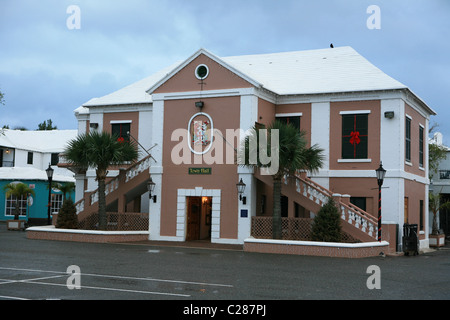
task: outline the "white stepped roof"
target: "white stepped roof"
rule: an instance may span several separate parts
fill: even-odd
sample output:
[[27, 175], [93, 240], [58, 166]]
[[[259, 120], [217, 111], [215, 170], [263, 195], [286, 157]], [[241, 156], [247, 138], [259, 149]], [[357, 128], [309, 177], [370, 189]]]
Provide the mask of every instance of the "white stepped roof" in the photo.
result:
[[364, 91], [398, 89], [408, 88], [401, 83], [387, 75], [372, 64], [350, 47], [340, 47], [325, 49], [278, 53], [229, 57], [223, 58], [224, 61], [260, 83], [267, 89], [279, 95], [302, 94], [310, 94], [342, 92]]
[[5, 147], [37, 152], [48, 153], [60, 153], [65, 149], [69, 140], [77, 138], [78, 130], [47, 130], [27, 131], [4, 129], [3, 134], [0, 134], [0, 146]]
[[[203, 53], [248, 79], [266, 89], [278, 95], [300, 95], [330, 93], [386, 90], [409, 89], [405, 85], [389, 76], [371, 63], [352, 48], [347, 46], [341, 47], [313, 50], [277, 53], [223, 57], [218, 57], [205, 50], [201, 49], [188, 59], [181, 63], [177, 63], [150, 76], [105, 96], [98, 98], [94, 98], [85, 103], [82, 107], [89, 107], [109, 105], [151, 103], [153, 98], [146, 92], [156, 88], [180, 70], [195, 57]], [[76, 112], [83, 111], [76, 108]], [[435, 112], [430, 109], [431, 114]]]
[[[149, 88], [175, 68], [175, 65], [172, 66], [164, 69], [150, 76], [125, 87], [105, 96], [98, 98], [94, 98], [85, 103], [84, 103], [82, 107], [99, 106], [107, 105], [126, 104], [131, 104], [152, 103], [152, 97], [145, 91]], [[82, 111], [82, 109], [75, 109], [78, 111]], [[179, 63], [175, 64], [178, 65]]]
[[[0, 180], [33, 180], [48, 181], [46, 171], [31, 167], [0, 167]], [[53, 166], [55, 171], [53, 177], [54, 182], [75, 182], [75, 178], [73, 177], [73, 173], [66, 169]]]

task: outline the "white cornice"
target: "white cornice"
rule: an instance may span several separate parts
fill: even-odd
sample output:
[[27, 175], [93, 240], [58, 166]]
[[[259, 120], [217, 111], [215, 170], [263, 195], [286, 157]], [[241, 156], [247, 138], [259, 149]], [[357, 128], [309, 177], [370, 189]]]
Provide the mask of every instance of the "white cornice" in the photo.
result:
[[[373, 178], [376, 187], [376, 175], [375, 170], [319, 170], [319, 172], [312, 175], [312, 178]], [[387, 174], [385, 179], [404, 179], [418, 182], [424, 184], [429, 184], [429, 179], [425, 177], [414, 174], [401, 170], [396, 169], [394, 170], [388, 170]]]
[[144, 104], [126, 104], [110, 105], [92, 106], [88, 107], [89, 109], [89, 113], [92, 114], [113, 113], [122, 112], [131, 112], [148, 111], [152, 111], [153, 109], [153, 104], [151, 103], [148, 103]]
[[437, 115], [437, 113], [429, 107], [416, 95], [411, 91], [411, 90], [407, 89], [402, 91], [402, 97], [405, 102], [422, 116], [425, 118], [429, 119], [430, 115]]
[[367, 100], [396, 99], [401, 98], [400, 92], [396, 90], [383, 90], [381, 91], [368, 91], [346, 92], [320, 93], [322, 94], [293, 95], [289, 95], [277, 96], [276, 103], [281, 105], [282, 104], [309, 103], [333, 102], [346, 101]]
[[204, 98], [226, 97], [229, 96], [239, 96], [250, 95], [254, 94], [254, 88], [237, 88], [233, 89], [214, 90], [200, 91], [176, 92], [160, 93], [152, 94], [153, 101], [170, 100], [197, 99]]

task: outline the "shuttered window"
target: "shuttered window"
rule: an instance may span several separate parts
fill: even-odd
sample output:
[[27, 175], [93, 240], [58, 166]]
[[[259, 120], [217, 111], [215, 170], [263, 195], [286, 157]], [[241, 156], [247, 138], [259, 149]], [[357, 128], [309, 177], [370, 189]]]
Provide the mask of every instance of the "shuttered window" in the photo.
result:
[[130, 123], [115, 123], [113, 124], [112, 125], [112, 134], [117, 136], [119, 141], [125, 142], [129, 142], [130, 140], [129, 131], [130, 133]]
[[368, 114], [346, 114], [342, 116], [342, 159], [368, 159]]
[[411, 119], [407, 117], [406, 116], [405, 129], [405, 160], [409, 162], [411, 162]]
[[299, 116], [278, 116], [277, 115], [276, 120], [278, 120], [281, 122], [292, 125], [300, 130], [300, 121], [301, 117]]
[[419, 165], [422, 169], [424, 165], [424, 128], [421, 126], [419, 126]]

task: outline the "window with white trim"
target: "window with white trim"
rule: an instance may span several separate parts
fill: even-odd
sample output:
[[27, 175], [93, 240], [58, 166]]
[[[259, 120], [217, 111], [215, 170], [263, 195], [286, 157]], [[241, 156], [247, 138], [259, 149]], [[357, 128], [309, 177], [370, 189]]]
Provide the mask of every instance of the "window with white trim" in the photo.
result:
[[276, 119], [283, 123], [287, 124], [291, 124], [292, 125], [298, 129], [300, 130], [300, 116], [289, 116], [285, 117], [277, 117]]
[[346, 114], [342, 114], [342, 159], [368, 159], [368, 113], [360, 113], [350, 114], [344, 113]]
[[300, 130], [300, 125], [302, 113], [277, 113], [276, 116], [276, 120], [286, 124], [290, 124]]
[[406, 117], [405, 120], [405, 159], [407, 162], [411, 162], [411, 119], [408, 117]]
[[57, 165], [59, 162], [59, 153], [52, 153], [51, 156], [51, 165]]
[[51, 194], [51, 213], [55, 213], [55, 212], [59, 213], [60, 208], [62, 207], [63, 199], [63, 194]]
[[130, 140], [130, 135], [129, 135], [131, 127], [131, 123], [129, 122], [122, 122], [120, 123], [111, 123], [112, 129], [112, 135], [116, 135], [118, 137], [118, 141], [125, 142], [129, 142]]
[[[13, 195], [12, 195], [8, 198], [6, 198], [5, 207], [5, 215], [8, 216], [12, 216], [15, 214], [16, 202], [17, 197]], [[27, 197], [22, 195], [18, 201], [19, 211], [19, 215], [22, 216], [26, 216], [27, 208]]]
[[32, 165], [33, 163], [33, 152], [28, 152], [27, 155], [27, 164], [28, 164]]
[[424, 128], [423, 126], [419, 126], [419, 167], [423, 168], [424, 166]]

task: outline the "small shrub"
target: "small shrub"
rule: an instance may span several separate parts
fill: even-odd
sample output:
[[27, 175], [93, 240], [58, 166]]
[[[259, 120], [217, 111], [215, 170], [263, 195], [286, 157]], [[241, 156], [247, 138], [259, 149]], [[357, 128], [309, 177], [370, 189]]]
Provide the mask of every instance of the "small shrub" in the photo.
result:
[[321, 208], [314, 219], [312, 230], [312, 241], [333, 242], [340, 242], [342, 237], [341, 232], [341, 220], [338, 208], [336, 206], [334, 201], [331, 197], [328, 202]]
[[59, 212], [56, 225], [56, 228], [75, 229], [78, 227], [78, 221], [76, 212], [76, 208], [72, 200], [69, 198], [63, 202], [63, 204]]

